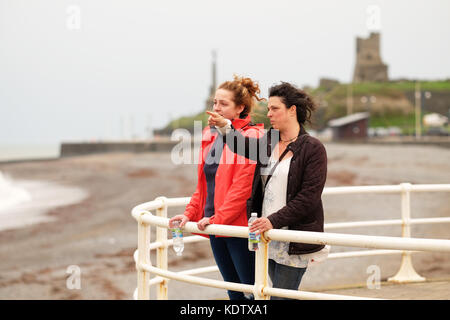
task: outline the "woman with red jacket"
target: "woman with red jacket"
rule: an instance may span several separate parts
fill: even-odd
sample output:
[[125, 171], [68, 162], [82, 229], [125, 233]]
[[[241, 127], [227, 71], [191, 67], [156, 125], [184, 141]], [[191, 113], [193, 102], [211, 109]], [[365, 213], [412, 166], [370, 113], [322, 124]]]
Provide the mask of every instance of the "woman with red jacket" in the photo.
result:
[[[238, 226], [248, 226], [246, 201], [251, 196], [253, 176], [255, 171], [256, 162], [248, 159], [232, 151], [223, 141], [214, 127], [207, 127], [203, 130], [198, 171], [198, 180], [197, 187], [183, 215], [178, 215], [170, 219], [169, 226], [176, 220], [180, 221], [181, 228], [189, 221], [196, 221], [199, 229], [204, 230], [208, 224], [218, 224]], [[263, 134], [263, 125], [256, 126], [251, 123], [249, 114], [256, 99], [261, 100], [257, 95], [260, 91], [258, 86], [249, 78], [242, 78], [235, 76], [233, 81], [227, 81], [220, 85], [215, 94], [213, 110], [225, 118], [231, 121], [233, 127], [246, 137], [257, 138]], [[254, 252], [248, 250], [248, 243], [246, 238], [224, 237], [210, 235], [209, 239], [215, 260], [225, 281], [247, 284], [254, 284]], [[229, 300], [240, 300], [245, 298], [244, 293], [228, 290]]]

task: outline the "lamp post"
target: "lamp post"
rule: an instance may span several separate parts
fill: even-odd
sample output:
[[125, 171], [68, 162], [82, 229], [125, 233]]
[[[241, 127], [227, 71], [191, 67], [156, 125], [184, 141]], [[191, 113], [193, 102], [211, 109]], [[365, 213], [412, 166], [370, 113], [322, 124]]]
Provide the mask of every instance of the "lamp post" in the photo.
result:
[[422, 135], [422, 119], [423, 107], [422, 107], [425, 103], [424, 97], [426, 99], [430, 99], [432, 95], [431, 92], [427, 91], [422, 94], [420, 84], [417, 80], [416, 84], [415, 89], [415, 126], [416, 130], [415, 131], [415, 135], [416, 139], [420, 139]]
[[349, 115], [353, 113], [353, 94], [352, 83], [350, 83], [347, 87], [347, 115]]
[[[420, 96], [422, 96], [421, 103], [421, 114], [423, 115], [427, 110], [426, 100], [427, 100], [431, 99], [432, 93], [428, 91], [426, 91]], [[421, 118], [421, 125], [423, 124]]]
[[420, 140], [421, 136], [421, 97], [420, 86], [420, 82], [416, 81], [415, 88], [415, 138]]
[[370, 128], [371, 109], [371, 105], [376, 102], [376, 97], [374, 96], [362, 96], [361, 98], [361, 102], [366, 106], [365, 108], [368, 113], [369, 113], [368, 128]]
[[371, 108], [371, 104], [375, 103], [376, 101], [376, 97], [374, 96], [364, 96], [362, 97], [361, 98], [361, 102], [365, 104], [366, 105], [366, 109], [370, 114]]

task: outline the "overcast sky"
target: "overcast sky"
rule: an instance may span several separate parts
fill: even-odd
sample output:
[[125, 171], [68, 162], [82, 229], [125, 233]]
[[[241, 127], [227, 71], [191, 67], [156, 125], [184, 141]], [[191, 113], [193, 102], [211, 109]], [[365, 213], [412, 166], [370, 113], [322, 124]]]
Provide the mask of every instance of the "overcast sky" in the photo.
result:
[[281, 80], [303, 85], [317, 86], [321, 77], [335, 78], [343, 82], [351, 81], [355, 60], [355, 37], [367, 37], [371, 31], [381, 31], [381, 57], [389, 65], [389, 78], [441, 79], [450, 77], [450, 0], [386, 1], [344, 0], [303, 1], [273, 0], [181, 1], [121, 0], [0, 0], [0, 143], [52, 143], [71, 140], [112, 139], [130, 136], [131, 130], [140, 137], [144, 137], [147, 124], [154, 128], [165, 126], [170, 118], [196, 113], [203, 110], [211, 81], [211, 49], [218, 51], [218, 83], [232, 78], [233, 73], [249, 76], [259, 82], [265, 97], [269, 86]]

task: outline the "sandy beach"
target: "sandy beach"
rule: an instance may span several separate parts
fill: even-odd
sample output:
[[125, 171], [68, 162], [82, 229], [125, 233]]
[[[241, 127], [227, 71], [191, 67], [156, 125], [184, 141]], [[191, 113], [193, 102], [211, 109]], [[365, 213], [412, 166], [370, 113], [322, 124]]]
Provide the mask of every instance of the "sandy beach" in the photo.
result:
[[[174, 165], [169, 153], [144, 153], [138, 154], [118, 153], [66, 158], [47, 161], [36, 161], [0, 164], [0, 171], [17, 180], [44, 182], [84, 191], [87, 195], [80, 201], [67, 205], [61, 204], [47, 211], [48, 220], [20, 228], [0, 231], [0, 299], [131, 299], [137, 282], [135, 266], [132, 255], [137, 245], [137, 225], [130, 213], [132, 208], [138, 204], [152, 200], [159, 196], [174, 197], [189, 197], [195, 189], [197, 167], [193, 164]], [[450, 149], [428, 146], [394, 146], [337, 144], [327, 143], [326, 147], [329, 161], [326, 187], [356, 185], [383, 185], [407, 182], [418, 184], [437, 183], [450, 183]], [[307, 270], [301, 289], [318, 291], [322, 289], [357, 283], [366, 283], [368, 265], [380, 266], [382, 279], [394, 276], [400, 264], [400, 255], [331, 260]], [[396, 195], [330, 195], [323, 197], [326, 223], [400, 218], [400, 197]], [[450, 217], [450, 198], [447, 192], [412, 194], [412, 217]], [[182, 257], [176, 257], [172, 250], [169, 251], [169, 270], [181, 270], [215, 264], [208, 242], [187, 245]], [[438, 253], [419, 253], [413, 255], [414, 266], [419, 274], [430, 279], [450, 279], [450, 255]], [[225, 290], [207, 288], [171, 281], [169, 287], [169, 299], [223, 299], [227, 297]], [[450, 224], [414, 225], [411, 230], [414, 237], [450, 239]], [[399, 226], [332, 230], [334, 232], [397, 236], [401, 235]], [[81, 269], [81, 289], [68, 289], [66, 284], [69, 274], [65, 272], [73, 264]], [[331, 253], [358, 249], [345, 247], [332, 247]], [[169, 210], [169, 216], [182, 213], [183, 208]], [[204, 275], [219, 280], [219, 273]], [[156, 297], [152, 289], [151, 298]]]

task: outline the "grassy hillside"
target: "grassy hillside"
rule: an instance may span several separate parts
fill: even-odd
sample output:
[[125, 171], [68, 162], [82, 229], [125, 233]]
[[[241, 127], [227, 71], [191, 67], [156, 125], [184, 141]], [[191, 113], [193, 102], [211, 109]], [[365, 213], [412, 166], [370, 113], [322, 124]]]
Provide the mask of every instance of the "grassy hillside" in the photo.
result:
[[[369, 111], [371, 115], [370, 127], [388, 127], [393, 126], [400, 127], [404, 134], [411, 134], [415, 127], [415, 114], [414, 110], [415, 102], [415, 81], [392, 81], [383, 83], [377, 82], [350, 84], [339, 84], [330, 89], [320, 87], [308, 90], [313, 96], [319, 107], [313, 115], [313, 123], [310, 127], [317, 130], [325, 128], [329, 120], [347, 115], [347, 107], [350, 95], [353, 102], [353, 112]], [[421, 92], [429, 92], [432, 96], [422, 99], [422, 114], [434, 112], [449, 116], [450, 112], [450, 79], [443, 81], [420, 81]], [[208, 115], [202, 112], [193, 116], [187, 116], [171, 121], [167, 126], [155, 133], [164, 134], [170, 134], [175, 128], [185, 128], [193, 132], [194, 121], [201, 121], [206, 127]], [[267, 129], [270, 125], [266, 116], [267, 110], [267, 102], [260, 102], [252, 113], [252, 121], [256, 123], [264, 123]], [[365, 102], [364, 97], [374, 97], [371, 102]]]
[[[320, 129], [325, 127], [329, 120], [347, 115], [347, 108], [350, 97], [353, 101], [353, 113], [367, 111], [371, 114], [370, 127], [383, 127], [396, 126], [401, 128], [404, 134], [409, 134], [414, 131], [415, 123], [415, 82], [411, 81], [395, 81], [397, 82], [374, 83], [340, 84], [329, 90], [319, 87], [311, 91], [312, 94], [316, 99], [320, 106], [319, 110], [315, 113], [315, 126]], [[420, 87], [422, 94], [422, 115], [433, 112], [437, 112], [444, 115], [448, 115], [450, 108], [450, 80], [444, 81], [424, 81], [420, 82]], [[425, 98], [425, 92], [429, 92], [428, 98]]]

